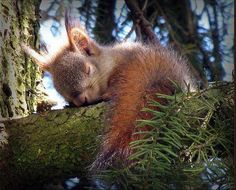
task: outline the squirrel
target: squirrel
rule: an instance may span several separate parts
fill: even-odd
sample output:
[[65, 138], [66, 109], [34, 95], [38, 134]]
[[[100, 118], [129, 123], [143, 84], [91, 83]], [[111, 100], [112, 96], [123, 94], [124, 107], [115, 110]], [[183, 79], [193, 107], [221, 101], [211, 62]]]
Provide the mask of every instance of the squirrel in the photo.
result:
[[117, 164], [120, 160], [125, 164], [129, 163], [128, 157], [132, 152], [129, 144], [132, 141], [141, 137], [134, 134], [137, 119], [144, 119], [151, 118], [150, 113], [141, 112], [141, 109], [148, 106], [148, 100], [154, 99], [164, 104], [163, 100], [157, 98], [156, 93], [161, 93], [171, 95], [176, 91], [171, 81], [173, 81], [181, 87], [183, 91], [196, 89], [195, 81], [192, 77], [188, 65], [187, 60], [170, 48], [163, 47], [159, 44], [154, 44], [150, 43], [146, 44], [139, 42], [123, 42], [110, 45], [101, 45], [94, 41], [88, 34], [77, 19], [73, 18], [68, 14], [65, 15], [65, 24], [68, 40], [57, 52], [51, 55], [47, 54], [38, 53], [27, 45], [23, 44], [21, 45], [25, 53], [32, 57], [40, 68], [51, 73], [53, 82], [56, 90], [64, 97], [66, 101], [74, 103], [78, 107], [103, 101], [111, 101], [111, 108], [109, 115], [109, 126], [108, 130], [104, 136], [100, 152], [91, 166], [91, 170], [99, 170], [104, 169]]

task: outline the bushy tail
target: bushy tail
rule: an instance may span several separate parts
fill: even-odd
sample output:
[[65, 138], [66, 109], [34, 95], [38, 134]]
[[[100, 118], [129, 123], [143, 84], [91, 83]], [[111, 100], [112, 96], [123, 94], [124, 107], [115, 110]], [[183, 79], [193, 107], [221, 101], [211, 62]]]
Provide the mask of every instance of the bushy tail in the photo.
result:
[[[102, 170], [111, 166], [114, 167], [120, 167], [123, 165], [129, 164], [128, 156], [132, 153], [129, 143], [134, 140], [141, 137], [137, 135], [133, 135], [136, 129], [135, 126], [137, 119], [149, 119], [152, 117], [150, 113], [140, 112], [142, 108], [147, 106], [148, 100], [153, 99], [162, 103], [161, 100], [156, 97], [156, 93], [172, 94], [174, 92], [174, 88], [169, 78], [180, 83], [184, 83], [184, 81], [189, 72], [184, 60], [176, 55], [175, 53], [171, 54], [165, 48], [160, 48], [159, 51], [152, 49], [139, 50], [128, 63], [119, 64], [119, 65], [115, 70], [111, 78], [109, 85], [110, 86], [109, 90], [112, 95], [112, 108], [110, 118], [109, 129], [104, 138], [102, 145], [101, 150], [91, 168], [93, 170]], [[175, 73], [180, 71], [180, 73]]]

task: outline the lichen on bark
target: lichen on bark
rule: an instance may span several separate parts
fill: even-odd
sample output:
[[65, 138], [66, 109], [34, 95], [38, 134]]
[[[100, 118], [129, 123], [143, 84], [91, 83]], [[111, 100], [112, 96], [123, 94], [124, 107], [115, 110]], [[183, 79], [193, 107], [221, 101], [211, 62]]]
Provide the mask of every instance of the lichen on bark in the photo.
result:
[[37, 98], [42, 92], [36, 91], [38, 85], [42, 85], [41, 81], [41, 72], [30, 59], [26, 58], [20, 47], [20, 43], [25, 42], [32, 42], [30, 43], [34, 48], [38, 43], [38, 35], [36, 35], [38, 30], [38, 18], [40, 1], [32, 0], [28, 1], [24, 0], [18, 1], [0, 1], [0, 19], [1, 23], [0, 34], [0, 43], [1, 47], [0, 52], [0, 119], [15, 118], [25, 116], [33, 112], [36, 108]]

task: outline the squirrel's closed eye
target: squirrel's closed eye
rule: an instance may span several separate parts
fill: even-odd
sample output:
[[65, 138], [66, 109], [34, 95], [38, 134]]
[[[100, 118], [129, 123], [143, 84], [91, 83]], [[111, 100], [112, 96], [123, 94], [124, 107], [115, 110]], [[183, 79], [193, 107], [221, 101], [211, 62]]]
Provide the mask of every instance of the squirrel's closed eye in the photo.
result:
[[88, 75], [90, 75], [94, 73], [95, 69], [93, 65], [89, 63], [85, 63], [85, 73]]
[[88, 66], [87, 64], [86, 70], [86, 74], [88, 74], [89, 76], [91, 69], [89, 65]]

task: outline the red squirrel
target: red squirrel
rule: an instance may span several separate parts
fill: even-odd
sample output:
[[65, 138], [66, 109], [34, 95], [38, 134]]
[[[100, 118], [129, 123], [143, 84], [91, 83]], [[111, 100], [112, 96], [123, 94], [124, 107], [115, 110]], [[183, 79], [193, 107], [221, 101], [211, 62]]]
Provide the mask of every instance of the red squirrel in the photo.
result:
[[161, 100], [156, 97], [155, 93], [173, 94], [175, 90], [171, 81], [177, 83], [184, 91], [187, 90], [187, 85], [192, 90], [196, 88], [195, 82], [192, 78], [186, 60], [171, 49], [165, 48], [158, 44], [144, 44], [140, 42], [127, 42], [117, 43], [110, 45], [101, 45], [97, 43], [89, 37], [85, 29], [83, 29], [78, 20], [77, 20], [66, 14], [65, 20], [65, 24], [68, 40], [60, 50], [52, 55], [48, 54], [47, 55], [38, 53], [26, 45], [22, 44], [22, 48], [28, 55], [32, 57], [40, 68], [51, 73], [53, 82], [56, 89], [68, 102], [72, 102], [79, 107], [85, 104], [90, 104], [102, 100], [111, 101], [111, 108], [109, 116], [109, 126], [108, 131], [105, 135], [101, 146], [101, 150], [91, 168], [97, 170], [113, 166], [121, 160], [124, 164], [129, 163], [128, 158], [132, 151], [129, 144], [132, 140], [139, 138], [137, 135], [133, 135], [137, 119], [151, 118], [150, 114], [141, 112], [141, 109], [147, 106], [147, 102], [151, 98], [161, 102]]

